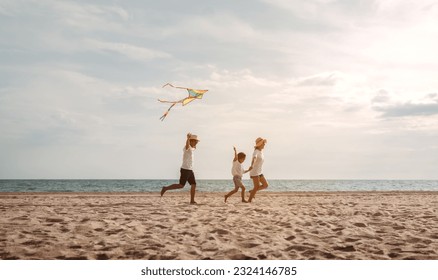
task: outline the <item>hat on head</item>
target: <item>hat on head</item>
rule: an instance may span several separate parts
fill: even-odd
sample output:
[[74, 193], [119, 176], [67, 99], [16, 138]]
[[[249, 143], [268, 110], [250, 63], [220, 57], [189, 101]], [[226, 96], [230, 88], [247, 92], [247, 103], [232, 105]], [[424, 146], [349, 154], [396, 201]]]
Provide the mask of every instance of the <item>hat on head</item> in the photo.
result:
[[259, 147], [262, 143], [266, 143], [267, 141], [267, 140], [260, 137], [258, 137], [255, 142], [256, 143], [255, 147]]
[[200, 141], [197, 136], [198, 135], [192, 135], [194, 134], [190, 135], [189, 140], [195, 140], [199, 142]]

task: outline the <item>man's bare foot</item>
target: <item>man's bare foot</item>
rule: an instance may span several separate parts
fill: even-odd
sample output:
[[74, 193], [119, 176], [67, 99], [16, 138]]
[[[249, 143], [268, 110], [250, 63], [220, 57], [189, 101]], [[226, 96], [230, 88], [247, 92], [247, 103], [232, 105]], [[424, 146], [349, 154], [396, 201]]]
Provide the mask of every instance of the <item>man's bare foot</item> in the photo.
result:
[[163, 188], [162, 186], [161, 194], [161, 198], [163, 196], [166, 191], [164, 186]]
[[195, 201], [191, 201], [190, 204], [196, 205], [198, 203]]
[[224, 201], [226, 204], [228, 196], [226, 194], [224, 197]]
[[241, 201], [244, 203], [248, 203], [248, 201], [244, 200]]

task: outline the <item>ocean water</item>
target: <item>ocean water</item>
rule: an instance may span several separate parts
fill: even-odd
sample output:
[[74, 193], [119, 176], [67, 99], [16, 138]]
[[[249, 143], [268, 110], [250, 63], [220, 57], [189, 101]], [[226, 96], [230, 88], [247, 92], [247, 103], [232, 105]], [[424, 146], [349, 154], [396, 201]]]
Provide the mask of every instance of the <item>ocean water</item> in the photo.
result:
[[[162, 186], [169, 185], [177, 182], [177, 180], [0, 180], [0, 192], [156, 192], [160, 191]], [[278, 192], [281, 191], [287, 191], [291, 192], [296, 191], [438, 191], [438, 180], [269, 180], [269, 187], [266, 191]], [[227, 192], [235, 188], [231, 179], [229, 180], [197, 180], [197, 191], [204, 192]], [[252, 182], [244, 179], [244, 183], [247, 188], [252, 189]], [[189, 190], [190, 186], [187, 184], [183, 190]]]

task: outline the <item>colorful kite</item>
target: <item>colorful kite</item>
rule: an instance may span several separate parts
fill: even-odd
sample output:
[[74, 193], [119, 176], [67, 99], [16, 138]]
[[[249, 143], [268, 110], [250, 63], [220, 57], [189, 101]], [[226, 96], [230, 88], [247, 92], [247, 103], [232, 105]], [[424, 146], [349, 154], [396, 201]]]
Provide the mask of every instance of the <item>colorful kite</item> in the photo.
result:
[[204, 93], [208, 91], [209, 90], [199, 90], [188, 88], [180, 87], [176, 87], [169, 83], [168, 83], [163, 86], [163, 88], [166, 86], [170, 86], [174, 88], [185, 89], [187, 90], [189, 95], [185, 98], [178, 101], [167, 101], [158, 99], [159, 102], [166, 103], [170, 103], [172, 104], [164, 114], [160, 118], [161, 121], [165, 120], [164, 119], [168, 114], [173, 106], [174, 106], [178, 103], [181, 103], [183, 107], [184, 106], [196, 99], [202, 99]]

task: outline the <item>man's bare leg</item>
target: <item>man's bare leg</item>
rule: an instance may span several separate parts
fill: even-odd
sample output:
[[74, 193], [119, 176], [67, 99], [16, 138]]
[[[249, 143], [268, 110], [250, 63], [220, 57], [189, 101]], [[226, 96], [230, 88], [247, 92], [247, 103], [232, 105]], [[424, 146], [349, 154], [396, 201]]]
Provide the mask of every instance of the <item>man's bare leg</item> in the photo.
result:
[[195, 200], [196, 184], [192, 184], [191, 186], [190, 195], [191, 197], [190, 204], [197, 204]]
[[162, 188], [161, 192], [161, 196], [163, 196], [166, 191], [176, 189], [180, 189], [184, 187], [183, 185], [179, 184], [171, 184], [173, 185], [166, 186]]

